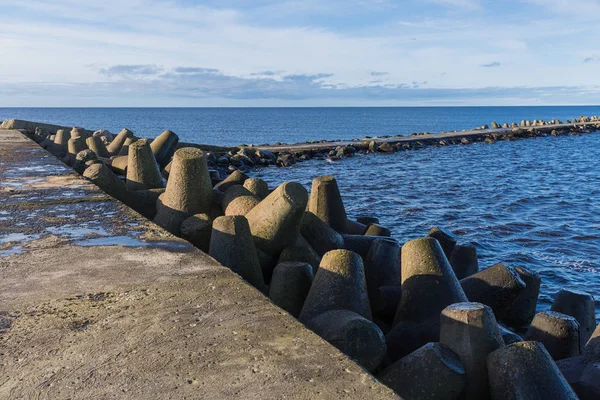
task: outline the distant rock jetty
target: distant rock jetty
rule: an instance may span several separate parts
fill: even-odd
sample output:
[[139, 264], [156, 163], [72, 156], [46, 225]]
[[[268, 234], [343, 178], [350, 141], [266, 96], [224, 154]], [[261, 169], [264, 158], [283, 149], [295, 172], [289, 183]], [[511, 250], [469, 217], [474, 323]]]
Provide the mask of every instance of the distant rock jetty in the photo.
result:
[[[406, 399], [600, 399], [600, 327], [596, 327], [594, 301], [592, 295], [565, 288], [557, 295], [550, 311], [535, 313], [542, 278], [534, 271], [500, 263], [480, 270], [475, 247], [459, 243], [455, 234], [436, 226], [421, 238], [401, 244], [375, 216], [348, 216], [334, 176], [315, 177], [310, 193], [300, 183], [286, 182], [275, 188], [237, 168], [223, 180], [209, 165], [217, 165], [220, 157], [195, 147], [181, 147], [176, 134], [168, 130], [152, 141], [137, 138], [126, 128], [116, 136], [104, 131], [91, 132], [78, 128], [49, 130], [38, 125], [29, 131], [32, 138], [105, 191], [175, 235], [184, 238], [239, 275], [321, 337], [331, 343]], [[424, 135], [367, 142], [367, 152], [392, 147], [392, 151], [433, 145], [502, 140], [543, 135], [580, 134], [600, 129], [600, 120], [595, 117], [565, 124], [523, 121], [523, 127], [489, 129], [444, 135]], [[232, 158], [260, 154], [263, 147], [242, 146], [229, 156], [228, 166], [233, 165]], [[352, 146], [344, 144], [337, 154]]]

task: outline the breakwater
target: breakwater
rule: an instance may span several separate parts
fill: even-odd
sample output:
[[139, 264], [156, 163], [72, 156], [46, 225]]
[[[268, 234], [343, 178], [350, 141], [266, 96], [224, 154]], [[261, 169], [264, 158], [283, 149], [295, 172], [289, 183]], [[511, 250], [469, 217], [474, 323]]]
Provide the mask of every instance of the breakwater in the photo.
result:
[[[575, 398], [551, 359], [569, 359], [561, 364], [576, 391], [589, 390], [590, 383], [581, 371], [593, 371], [594, 340], [580, 351], [595, 322], [590, 316], [590, 296], [567, 290], [553, 312], [534, 315], [540, 281], [534, 272], [499, 264], [478, 272], [476, 254], [471, 247], [457, 244], [453, 234], [442, 229], [433, 229], [428, 236], [402, 245], [389, 237], [389, 231], [374, 218], [348, 219], [335, 179], [328, 177], [315, 178], [310, 196], [300, 184], [286, 183], [271, 191], [264, 183], [236, 171], [223, 181], [211, 178], [205, 154], [193, 149], [178, 150], [169, 169], [166, 190], [158, 181], [158, 164], [167, 162], [157, 157], [161, 149], [168, 154], [174, 147], [171, 133], [165, 133], [158, 143], [172, 143], [158, 147], [142, 140], [129, 145], [124, 183], [88, 151], [66, 150], [65, 160], [83, 170], [86, 177], [138, 208], [142, 203], [137, 199], [157, 195], [155, 222], [175, 233], [208, 248], [209, 254], [239, 273], [312, 329], [380, 377], [382, 381], [407, 398], [419, 398], [434, 395], [438, 398], [457, 398], [466, 392], [469, 398], [508, 398], [524, 388], [555, 398]], [[519, 329], [532, 322], [522, 333], [526, 339], [544, 344], [527, 343], [496, 322]], [[534, 377], [518, 368], [525, 360], [533, 363]], [[440, 379], [433, 383], [427, 376], [434, 370], [440, 372]], [[132, 134], [124, 130], [120, 135], [123, 145]], [[71, 140], [84, 136], [76, 130]], [[571, 317], [558, 311], [577, 315]], [[573, 309], [563, 304], [575, 304]]]

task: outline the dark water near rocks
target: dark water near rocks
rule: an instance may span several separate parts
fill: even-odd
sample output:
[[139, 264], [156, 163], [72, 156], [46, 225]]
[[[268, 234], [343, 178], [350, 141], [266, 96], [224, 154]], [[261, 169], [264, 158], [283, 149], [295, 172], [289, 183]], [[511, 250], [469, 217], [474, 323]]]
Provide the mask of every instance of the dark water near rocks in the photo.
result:
[[[349, 215], [369, 214], [379, 217], [382, 223], [392, 229], [394, 236], [403, 242], [424, 235], [434, 225], [444, 226], [458, 233], [460, 242], [477, 245], [481, 268], [501, 261], [514, 266], [522, 265], [537, 270], [543, 277], [540, 309], [549, 308], [554, 293], [564, 286], [584, 290], [600, 299], [600, 133], [578, 137], [552, 137], [466, 146], [454, 146], [388, 154], [361, 155], [332, 164], [319, 161], [303, 163], [287, 169], [270, 168], [253, 173], [274, 185], [287, 180], [296, 180], [309, 186], [313, 177], [325, 174], [335, 175], [341, 188]], [[412, 108], [178, 109], [94, 109], [0, 108], [0, 119], [14, 118], [94, 129], [104, 128], [115, 132], [126, 126], [140, 136], [154, 137], [167, 127], [179, 134], [182, 140], [199, 143], [233, 145], [248, 143], [296, 142], [317, 139], [351, 139], [355, 137], [406, 134], [416, 131], [443, 131], [468, 129], [495, 121], [502, 123], [530, 119], [571, 119], [579, 115], [600, 115], [600, 107], [490, 107]]]
[[585, 115], [600, 115], [600, 106], [573, 106], [569, 107], [422, 107], [330, 108], [0, 108], [0, 119], [21, 119], [70, 126], [80, 126], [89, 129], [106, 129], [112, 132], [118, 132], [125, 127], [131, 129], [138, 137], [155, 137], [167, 128], [176, 132], [183, 141], [198, 143], [228, 145], [273, 143], [279, 141], [285, 143], [327, 139], [331, 140], [402, 134], [427, 131], [434, 132], [469, 129], [496, 121], [500, 123], [509, 122], [519, 122], [524, 119], [566, 120]]
[[458, 234], [459, 242], [472, 244], [477, 247], [481, 268], [501, 262], [514, 266], [522, 265], [538, 271], [543, 278], [539, 309], [548, 309], [554, 294], [563, 287], [585, 290], [600, 301], [600, 165], [600, 133], [578, 137], [551, 137], [499, 143], [492, 145], [479, 143], [468, 146], [453, 146], [387, 154], [359, 155], [330, 165], [322, 161], [302, 163], [290, 168], [266, 169], [253, 174], [275, 185], [287, 180], [299, 181], [309, 187], [314, 176], [329, 174], [336, 175], [349, 216], [370, 215], [377, 216], [382, 224], [390, 228], [393, 236], [403, 242], [423, 236], [435, 225], [447, 227]]

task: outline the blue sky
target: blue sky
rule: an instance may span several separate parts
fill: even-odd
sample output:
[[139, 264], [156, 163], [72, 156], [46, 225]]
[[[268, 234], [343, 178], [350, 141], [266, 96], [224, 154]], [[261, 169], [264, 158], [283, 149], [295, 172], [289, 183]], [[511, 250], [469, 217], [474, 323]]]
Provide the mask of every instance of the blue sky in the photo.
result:
[[600, 104], [600, 0], [431, 0], [409, 1], [375, 0], [219, 0], [206, 1], [100, 0], [0, 0], [1, 17], [0, 28], [0, 106], [283, 106], [424, 105], [531, 105]]

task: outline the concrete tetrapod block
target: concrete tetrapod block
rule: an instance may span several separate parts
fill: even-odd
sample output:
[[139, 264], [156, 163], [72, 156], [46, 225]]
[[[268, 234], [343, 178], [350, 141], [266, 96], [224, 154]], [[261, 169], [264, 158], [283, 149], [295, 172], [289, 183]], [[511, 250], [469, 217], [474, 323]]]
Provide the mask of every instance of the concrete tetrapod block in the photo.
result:
[[411, 321], [401, 321], [393, 326], [391, 330], [386, 335], [387, 354], [391, 362], [396, 362], [429, 342], [423, 333], [420, 325]]
[[120, 150], [124, 143], [126, 139], [134, 136], [133, 132], [125, 128], [120, 131], [120, 132], [107, 147], [107, 149], [111, 156], [115, 156], [118, 155]]
[[380, 294], [379, 287], [390, 286], [392, 287], [401, 285], [400, 272], [401, 265], [400, 256], [401, 248], [399, 244], [395, 239], [387, 238], [388, 239], [381, 238], [374, 241], [364, 261], [365, 273], [370, 302], [373, 310], [376, 313], [383, 311], [385, 307], [385, 303]]
[[430, 319], [438, 321], [441, 311], [450, 304], [468, 301], [438, 241], [430, 237], [408, 241], [402, 248], [401, 259], [401, 267], [402, 297], [396, 315], [394, 324], [404, 320], [412, 321], [418, 323], [425, 322]]
[[260, 203], [260, 199], [243, 186], [239, 185], [235, 185], [228, 188], [223, 195], [223, 198], [221, 206], [225, 215], [245, 215], [257, 205]]
[[110, 156], [106, 147], [100, 136], [91, 136], [86, 139], [86, 143], [88, 148], [96, 153], [97, 156], [100, 157], [109, 158]]
[[596, 326], [594, 298], [590, 294], [576, 290], [566, 289], [561, 289], [557, 295], [552, 305], [551, 310], [571, 316], [575, 318], [579, 324], [580, 344], [580, 349], [583, 349], [591, 337]]
[[127, 172], [128, 160], [128, 156], [119, 156], [111, 159], [110, 164], [110, 168], [116, 173], [125, 176]]
[[243, 183], [243, 187], [249, 190], [253, 195], [257, 197], [261, 200], [267, 197], [269, 193], [269, 188], [267, 182], [261, 179], [257, 178], [247, 178]]
[[367, 225], [352, 220], [348, 220], [347, 231], [348, 234], [359, 235], [364, 235], [367, 230]]
[[348, 250], [352, 251], [360, 255], [365, 260], [371, 247], [376, 240], [381, 239], [389, 239], [388, 237], [382, 236], [375, 236], [353, 235], [341, 235], [344, 240], [344, 248]]
[[390, 366], [378, 375], [378, 379], [388, 386], [404, 398], [412, 400], [458, 400], [465, 386], [465, 370], [459, 358], [454, 352], [444, 345], [439, 343], [428, 343]]
[[459, 280], [472, 275], [478, 272], [479, 268], [476, 247], [469, 245], [456, 245], [449, 260], [455, 274]]
[[311, 319], [306, 325], [310, 329], [327, 341], [367, 370], [372, 371], [380, 365], [386, 353], [385, 337], [379, 327], [369, 320], [349, 310], [331, 310], [323, 313]]
[[267, 293], [268, 290], [264, 281], [253, 240], [246, 218], [242, 216], [224, 216], [213, 220], [211, 237], [209, 249], [209, 255], [225, 266], [237, 273], [263, 293]]
[[461, 280], [460, 283], [469, 301], [482, 303], [491, 307], [497, 319], [503, 321], [506, 314], [517, 297], [526, 286], [516, 271], [512, 268], [500, 263], [498, 263], [471, 276]]
[[157, 201], [157, 214], [153, 221], [177, 236], [180, 231], [181, 223], [187, 218], [196, 214], [209, 213], [213, 204], [211, 181], [204, 152], [195, 148], [182, 148], [175, 152], [171, 171], [164, 196]]
[[273, 271], [269, 291], [269, 298], [277, 305], [297, 318], [300, 313], [311, 286], [314, 277], [312, 268], [309, 264], [301, 262], [285, 262], [277, 265]]
[[179, 137], [173, 132], [169, 130], [166, 130], [163, 132], [151, 142], [151, 148], [156, 160], [160, 167], [162, 169], [170, 162], [173, 156], [179, 142]]
[[308, 198], [307, 190], [300, 184], [295, 182], [285, 182], [276, 189], [250, 211], [246, 215], [257, 247], [269, 255], [276, 256], [286, 247], [294, 245], [298, 237]]
[[147, 218], [151, 220], [156, 216], [156, 206], [158, 198], [165, 192], [165, 188], [154, 188], [152, 189], [138, 190], [134, 192], [130, 192], [133, 199], [133, 203], [130, 207], [134, 208], [138, 212], [143, 215]]
[[344, 242], [342, 236], [319, 218], [311, 212], [305, 212], [300, 230], [302, 235], [319, 255], [322, 256], [329, 251], [337, 249], [343, 248]]
[[564, 314], [552, 311], [545, 311], [536, 314], [532, 322], [525, 335], [524, 339], [537, 341], [543, 344], [554, 360], [559, 360], [580, 355], [580, 348], [579, 325], [574, 317]]
[[518, 327], [531, 323], [532, 320], [535, 315], [541, 282], [541, 278], [538, 273], [524, 267], [516, 267], [515, 270], [526, 285], [525, 289], [521, 290], [503, 317], [507, 324]]
[[310, 264], [313, 270], [313, 273], [316, 273], [321, 260], [317, 253], [307, 244], [305, 244], [309, 247], [302, 245], [297, 245], [291, 246], [284, 248], [280, 254], [278, 259], [278, 263], [289, 262], [304, 262]]
[[372, 312], [383, 321], [391, 326], [393, 322], [398, 305], [401, 299], [401, 286], [382, 286], [378, 288], [378, 293], [376, 297], [380, 303], [380, 307], [378, 309], [372, 305]]
[[310, 290], [299, 317], [300, 321], [305, 323], [318, 315], [330, 310], [343, 309], [352, 311], [370, 320], [372, 316], [369, 303], [362, 259], [359, 255], [347, 250], [333, 250], [324, 255]]
[[222, 201], [223, 195], [226, 190], [232, 186], [237, 185], [243, 185], [248, 176], [241, 171], [235, 170], [237, 171], [232, 172], [228, 177], [215, 185], [214, 186], [214, 199], [216, 203], [220, 205]]
[[458, 303], [447, 307], [442, 312], [440, 320], [440, 342], [450, 348], [460, 359], [465, 369], [467, 381], [462, 398], [466, 400], [481, 400], [490, 398], [487, 366], [486, 362], [488, 354], [505, 345], [498, 325], [491, 308], [480, 303]]
[[88, 138], [89, 136], [85, 129], [84, 129], [80, 127], [73, 127], [70, 132], [72, 138], [83, 138], [84, 140]]
[[448, 260], [450, 260], [455, 246], [456, 246], [457, 240], [456, 236], [450, 231], [440, 227], [434, 227], [428, 232], [428, 236], [436, 239], [440, 244]]
[[120, 149], [118, 153], [118, 156], [127, 156], [129, 153], [129, 146], [134, 143], [137, 139], [136, 139], [133, 137], [128, 137], [124, 142]]
[[387, 237], [391, 237], [391, 233], [389, 229], [377, 224], [370, 224], [364, 233], [365, 236], [372, 236]]
[[209, 249], [210, 241], [212, 230], [212, 219], [207, 213], [194, 215], [184, 220], [180, 228], [182, 238], [188, 241], [203, 251], [208, 253]]
[[162, 178], [157, 164], [151, 149], [150, 145], [147, 140], [143, 139], [131, 144], [129, 148], [127, 174], [127, 189], [131, 191], [149, 189], [159, 188], [163, 186]]
[[584, 348], [580, 356], [557, 361], [557, 365], [561, 372], [577, 394], [581, 400], [595, 400], [600, 399], [600, 324]]
[[94, 164], [86, 169], [83, 174], [83, 176], [91, 181], [102, 190], [111, 196], [130, 206], [133, 204], [133, 197], [126, 189], [125, 183], [107, 167], [102, 164]]
[[523, 341], [523, 338], [506, 327], [499, 324], [500, 332], [504, 341], [506, 345], [514, 343]]
[[313, 180], [308, 206], [308, 210], [317, 216], [332, 228], [340, 233], [346, 233], [348, 229], [348, 220], [336, 179], [332, 176], [320, 176]]
[[65, 158], [66, 163], [70, 166], [74, 164], [77, 154], [82, 151], [88, 149], [84, 138], [79, 137], [73, 138], [73, 137], [68, 140], [67, 148], [68, 148]]
[[56, 157], [60, 158], [64, 157], [67, 153], [68, 149], [68, 142], [71, 137], [70, 132], [63, 129], [59, 129], [56, 133], [54, 141], [54, 145], [51, 147], [51, 151]]
[[542, 344], [534, 341], [526, 341], [508, 345], [489, 354], [487, 360], [488, 376], [490, 384], [490, 391], [492, 400], [577, 400], [578, 398], [573, 391]]

